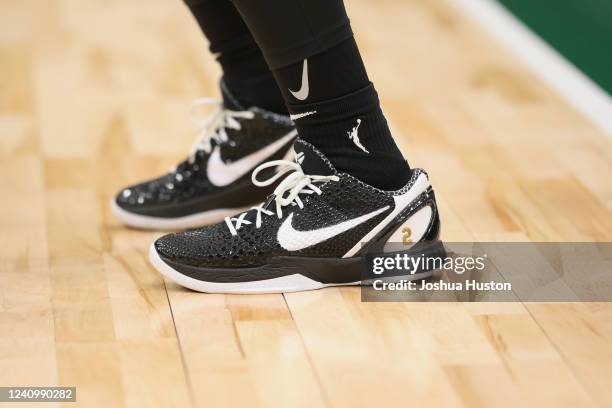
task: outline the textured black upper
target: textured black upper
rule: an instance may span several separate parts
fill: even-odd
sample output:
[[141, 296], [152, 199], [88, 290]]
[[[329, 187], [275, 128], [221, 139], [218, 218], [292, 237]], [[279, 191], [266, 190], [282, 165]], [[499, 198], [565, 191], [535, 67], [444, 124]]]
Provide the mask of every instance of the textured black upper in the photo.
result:
[[[218, 187], [211, 183], [207, 174], [207, 164], [211, 154], [200, 149], [195, 155], [193, 162], [186, 160], [180, 163], [175, 170], [160, 177], [127, 187], [116, 196], [118, 206], [133, 213], [159, 217], [178, 217], [221, 207], [230, 208], [244, 207], [261, 200], [270, 190], [258, 189], [251, 184], [249, 172], [229, 186]], [[254, 115], [252, 119], [241, 118], [235, 119], [240, 123], [241, 129], [224, 128], [229, 140], [221, 143], [211, 139], [212, 148], [219, 146], [221, 160], [226, 163], [237, 160], [248, 155], [285, 136], [295, 128], [288, 117], [264, 111], [257, 108], [249, 108]], [[280, 159], [285, 155], [292, 143], [289, 142], [267, 160]]]
[[[338, 181], [329, 181], [318, 185], [323, 194], [300, 195], [304, 203], [304, 208], [300, 210], [297, 205], [284, 206], [281, 220], [277, 217], [273, 200], [267, 207], [274, 215], [262, 214], [262, 224], [258, 229], [254, 222], [237, 228], [237, 235], [233, 236], [225, 222], [191, 231], [167, 235], [156, 241], [155, 246], [161, 256], [170, 261], [198, 267], [238, 267], [263, 265], [274, 256], [295, 256], [340, 257], [347, 252], [394, 209], [393, 195], [407, 191], [421, 171], [416, 169], [411, 182], [401, 190], [396, 192], [386, 192], [367, 185], [347, 174], [337, 173], [329, 161], [310, 144], [299, 139], [295, 143], [296, 153], [304, 153], [302, 167], [312, 170], [306, 174], [315, 174], [311, 171], [318, 168], [319, 175], [334, 174], [340, 177]], [[354, 228], [325, 241], [298, 251], [287, 251], [277, 242], [277, 234], [281, 224], [293, 213], [292, 226], [299, 231], [319, 229], [367, 214], [388, 206], [385, 211]], [[255, 210], [250, 210], [247, 219], [255, 221]]]

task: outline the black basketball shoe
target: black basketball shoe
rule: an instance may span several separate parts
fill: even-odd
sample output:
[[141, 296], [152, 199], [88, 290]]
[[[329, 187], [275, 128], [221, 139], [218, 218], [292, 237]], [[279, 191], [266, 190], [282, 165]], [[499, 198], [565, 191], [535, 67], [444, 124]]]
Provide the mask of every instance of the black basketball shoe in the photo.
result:
[[[438, 238], [440, 228], [435, 198], [426, 173], [419, 169], [413, 169], [410, 182], [398, 191], [383, 191], [368, 185], [347, 174], [337, 172], [325, 156], [310, 144], [298, 138], [294, 146], [296, 161], [279, 160], [263, 164], [254, 171], [253, 179], [259, 185], [268, 185], [286, 176], [262, 205], [227, 219], [221, 223], [197, 230], [167, 235], [157, 240], [150, 248], [150, 261], [163, 275], [183, 286], [197, 291], [217, 293], [260, 293], [285, 292], [316, 289], [328, 286], [360, 283], [365, 263], [361, 255], [365, 253], [383, 253], [414, 254], [426, 251], [443, 255], [444, 248]], [[278, 172], [266, 181], [257, 181], [257, 172], [278, 165]], [[431, 270], [420, 270], [418, 274], [407, 276], [406, 279], [419, 279], [431, 275]]]
[[180, 163], [174, 170], [158, 178], [125, 188], [116, 196], [111, 205], [114, 214], [122, 222], [133, 227], [151, 229], [182, 229], [198, 227], [218, 222], [261, 201], [271, 192], [272, 188], [265, 189], [257, 188], [251, 182], [250, 174], [253, 169], [265, 161], [282, 158], [288, 153], [297, 134], [289, 117], [255, 108], [243, 109], [234, 101], [229, 108], [227, 103], [233, 99], [224, 89], [224, 105], [212, 99], [201, 99], [194, 102], [194, 106], [217, 104], [217, 109], [207, 120], [199, 122], [200, 135], [188, 159]]

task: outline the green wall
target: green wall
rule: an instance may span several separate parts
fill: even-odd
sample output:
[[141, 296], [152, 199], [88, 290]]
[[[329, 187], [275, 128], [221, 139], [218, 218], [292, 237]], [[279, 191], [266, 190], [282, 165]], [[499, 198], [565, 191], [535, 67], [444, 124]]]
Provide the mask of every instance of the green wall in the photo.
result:
[[612, 96], [612, 0], [497, 0], [552, 46], [610, 94]]

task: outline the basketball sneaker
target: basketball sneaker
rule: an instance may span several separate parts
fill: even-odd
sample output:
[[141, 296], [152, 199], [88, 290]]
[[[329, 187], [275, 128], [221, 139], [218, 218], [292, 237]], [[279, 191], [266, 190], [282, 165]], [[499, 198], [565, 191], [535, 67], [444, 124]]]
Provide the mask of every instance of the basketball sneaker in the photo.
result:
[[272, 188], [265, 189], [257, 188], [251, 183], [250, 174], [253, 169], [265, 161], [283, 158], [288, 153], [297, 134], [293, 124], [289, 117], [270, 112], [254, 107], [245, 110], [236, 102], [222, 85], [225, 104], [205, 97], [194, 102], [194, 109], [207, 105], [215, 105], [214, 113], [203, 120], [196, 120], [199, 130], [199, 136], [188, 158], [163, 176], [128, 187], [120, 191], [111, 204], [113, 213], [120, 221], [129, 226], [147, 229], [184, 229], [198, 227], [218, 222], [263, 200], [271, 192]]
[[[427, 251], [443, 255], [444, 247], [438, 238], [440, 226], [434, 193], [424, 170], [413, 169], [409, 182], [398, 191], [384, 191], [366, 184], [348, 174], [337, 172], [327, 158], [311, 144], [298, 138], [294, 146], [295, 161], [279, 160], [262, 164], [252, 174], [255, 185], [266, 186], [284, 177], [269, 197], [260, 205], [238, 215], [226, 217], [224, 221], [205, 228], [163, 236], [151, 245], [150, 259], [155, 268], [165, 276], [183, 286], [197, 291], [213, 293], [272, 293], [308, 290], [337, 285], [358, 284], [363, 280], [364, 253], [415, 254]], [[258, 180], [259, 173], [275, 166], [278, 171], [266, 180]], [[421, 270], [405, 279], [420, 279], [431, 275], [431, 270]]]

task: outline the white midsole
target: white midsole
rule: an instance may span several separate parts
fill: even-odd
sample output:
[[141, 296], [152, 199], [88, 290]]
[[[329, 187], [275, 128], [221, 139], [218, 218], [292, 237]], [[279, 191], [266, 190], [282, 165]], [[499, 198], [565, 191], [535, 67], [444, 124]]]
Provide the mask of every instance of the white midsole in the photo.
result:
[[249, 209], [251, 207], [233, 208], [224, 208], [211, 210], [180, 217], [172, 218], [165, 218], [142, 215], [133, 213], [119, 207], [113, 199], [111, 202], [111, 209], [114, 216], [126, 225], [136, 228], [158, 230], [174, 230], [195, 228], [217, 223], [222, 221], [225, 217], [235, 215]]
[[[300, 274], [293, 274], [271, 279], [230, 283], [208, 282], [195, 279], [187, 276], [174, 269], [162, 260], [155, 248], [154, 244], [151, 244], [149, 252], [149, 259], [153, 266], [164, 276], [182, 286], [196, 291], [210, 293], [243, 294], [284, 293], [301, 291], [314, 290], [334, 286], [359, 285], [360, 281], [348, 283], [339, 283], [327, 284], [316, 281]], [[433, 272], [427, 272], [414, 277], [414, 279], [421, 279], [431, 276]]]

